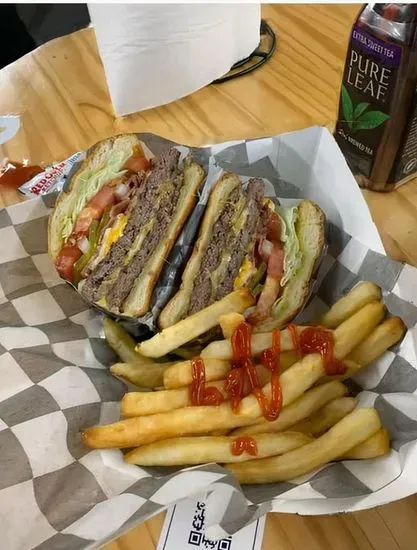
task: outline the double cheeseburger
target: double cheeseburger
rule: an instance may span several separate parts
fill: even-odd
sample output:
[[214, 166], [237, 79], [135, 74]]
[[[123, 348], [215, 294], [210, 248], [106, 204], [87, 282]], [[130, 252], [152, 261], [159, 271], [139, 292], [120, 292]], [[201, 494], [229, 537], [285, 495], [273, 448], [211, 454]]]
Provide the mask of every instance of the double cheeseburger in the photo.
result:
[[196, 202], [199, 188], [205, 177], [203, 169], [189, 157], [180, 164], [180, 154], [174, 147], [152, 160], [146, 158], [139, 141], [134, 134], [125, 134], [99, 142], [72, 178], [69, 189], [61, 193], [49, 221], [48, 236], [49, 253], [60, 275], [74, 284], [85, 298], [115, 313], [133, 317], [143, 316], [149, 309], [152, 293], [167, 257]]
[[323, 250], [325, 217], [321, 209], [313, 201], [303, 200], [295, 207], [276, 206], [272, 200], [264, 197], [264, 182], [260, 179], [252, 178], [245, 187], [236, 175], [227, 173], [213, 187], [193, 251], [183, 273], [180, 288], [160, 314], [159, 323], [161, 328], [165, 328], [215, 302], [234, 290], [248, 286], [257, 297], [257, 304], [248, 319], [260, 331], [281, 327], [293, 319], [304, 305], [309, 289], [309, 284], [317, 260]]

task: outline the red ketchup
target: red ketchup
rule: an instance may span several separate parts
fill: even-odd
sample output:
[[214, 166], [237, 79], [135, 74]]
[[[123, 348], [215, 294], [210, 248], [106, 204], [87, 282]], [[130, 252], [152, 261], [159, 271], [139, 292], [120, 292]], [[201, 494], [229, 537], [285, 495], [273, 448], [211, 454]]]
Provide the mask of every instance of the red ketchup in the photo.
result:
[[222, 393], [215, 387], [206, 387], [205, 372], [205, 367], [203, 359], [200, 357], [191, 359], [192, 373], [192, 382], [190, 386], [190, 401], [193, 406], [213, 406], [220, 405], [224, 400]]
[[259, 397], [254, 391], [262, 408], [264, 416], [267, 420], [273, 421], [277, 418], [282, 408], [282, 392], [279, 377], [280, 355], [280, 330], [275, 329], [272, 334], [272, 347], [264, 351], [261, 355], [260, 360], [261, 364], [271, 371], [271, 401], [268, 403], [265, 396], [260, 389]]
[[346, 372], [346, 368], [343, 362], [334, 357], [334, 340], [333, 333], [329, 330], [319, 327], [309, 327], [303, 330], [299, 336], [295, 325], [289, 325], [288, 328], [292, 337], [295, 349], [303, 355], [314, 353], [318, 353], [322, 356], [325, 370], [327, 375], [342, 375]]
[[31, 166], [26, 166], [19, 162], [9, 162], [6, 166], [0, 173], [0, 185], [7, 186], [13, 188], [17, 188], [33, 178], [36, 175], [43, 172], [43, 168], [39, 166], [35, 165]]
[[[232, 410], [237, 413], [242, 398], [249, 392], [255, 396], [262, 410], [264, 418], [269, 421], [277, 420], [283, 405], [283, 398], [279, 375], [280, 365], [281, 339], [280, 331], [276, 328], [272, 333], [272, 343], [271, 347], [263, 351], [259, 359], [261, 364], [271, 372], [271, 398], [266, 396], [261, 387], [253, 360], [251, 346], [252, 326], [244, 320], [234, 331], [231, 338], [232, 352], [232, 368], [226, 378], [224, 389], [231, 403]], [[294, 349], [301, 355], [319, 353], [323, 359], [324, 367], [327, 375], [343, 375], [346, 371], [346, 366], [334, 356], [334, 340], [332, 331], [319, 327], [307, 327], [299, 334], [296, 326], [289, 324], [288, 329], [292, 339]], [[222, 393], [217, 387], [206, 387], [204, 360], [200, 357], [192, 359], [192, 382], [190, 386], [190, 401], [193, 406], [218, 406], [225, 400]], [[238, 455], [245, 451], [249, 454], [256, 455], [256, 443], [251, 437], [238, 437], [232, 444], [232, 453]]]
[[248, 381], [250, 389], [257, 399], [262, 409], [264, 417], [268, 420], [275, 420], [278, 416], [282, 406], [282, 396], [279, 378], [280, 334], [278, 330], [273, 332], [273, 338], [272, 347], [264, 351], [260, 359], [261, 363], [271, 371], [271, 399], [269, 400], [262, 390], [252, 358], [251, 347], [252, 326], [243, 321], [234, 331], [231, 340], [233, 353], [232, 368], [226, 379], [226, 384], [225, 388], [231, 402], [232, 409], [237, 412], [241, 400], [244, 394], [245, 381]]
[[233, 455], [237, 456], [241, 455], [245, 452], [252, 456], [257, 456], [258, 452], [256, 441], [252, 437], [248, 436], [240, 436], [233, 440], [231, 444], [231, 451]]

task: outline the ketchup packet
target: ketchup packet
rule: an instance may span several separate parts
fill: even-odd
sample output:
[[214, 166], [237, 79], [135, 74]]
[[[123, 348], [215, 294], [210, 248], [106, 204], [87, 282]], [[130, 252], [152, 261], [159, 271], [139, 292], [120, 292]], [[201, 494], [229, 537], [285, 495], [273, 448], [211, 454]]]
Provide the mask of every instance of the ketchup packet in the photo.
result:
[[65, 160], [47, 167], [42, 173], [38, 174], [18, 188], [21, 193], [29, 197], [34, 197], [47, 194], [56, 191], [61, 191], [66, 180], [75, 165], [83, 161], [85, 157], [85, 152], [78, 152]]

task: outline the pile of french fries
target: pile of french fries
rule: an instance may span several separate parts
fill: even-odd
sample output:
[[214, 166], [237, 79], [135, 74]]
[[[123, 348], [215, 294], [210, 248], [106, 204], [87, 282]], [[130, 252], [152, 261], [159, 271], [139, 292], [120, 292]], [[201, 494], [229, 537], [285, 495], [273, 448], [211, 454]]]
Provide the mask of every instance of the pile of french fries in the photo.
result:
[[[374, 283], [362, 282], [332, 306], [328, 312], [308, 325], [319, 325], [333, 331], [334, 356], [345, 363], [346, 371], [344, 375], [326, 376], [321, 354], [298, 355], [288, 329], [281, 330], [280, 381], [284, 406], [275, 421], [266, 421], [256, 397], [249, 392], [242, 400], [236, 413], [232, 409], [225, 391], [225, 378], [232, 368], [231, 334], [243, 319], [242, 313], [252, 304], [252, 297], [244, 290], [234, 292], [216, 303], [138, 345], [121, 327], [109, 319], [104, 320], [105, 337], [123, 362], [111, 366], [111, 373], [138, 386], [138, 391], [126, 393], [121, 402], [121, 413], [124, 419], [111, 425], [90, 427], [83, 432], [84, 443], [92, 448], [113, 448], [130, 449], [123, 455], [126, 462], [143, 466], [192, 465], [217, 462], [231, 470], [242, 484], [287, 481], [308, 473], [332, 461], [350, 459], [367, 459], [384, 455], [390, 451], [389, 433], [382, 425], [376, 409], [370, 408], [357, 408], [357, 399], [348, 395], [348, 389], [342, 382], [371, 363], [403, 337], [406, 329], [400, 317], [387, 317], [380, 290]], [[212, 342], [198, 352], [204, 360], [207, 385], [219, 389], [226, 401], [217, 406], [191, 406], [189, 388], [193, 379], [191, 360], [183, 358], [196, 353], [182, 346], [219, 324], [225, 339]], [[260, 354], [272, 345], [272, 333], [253, 333], [251, 344], [255, 365]], [[249, 436], [256, 443], [256, 457], [244, 451], [240, 456], [232, 453], [232, 445], [237, 437]], [[255, 366], [266, 397], [271, 397], [270, 371], [260, 365]], [[297, 326], [299, 334], [306, 326]]]

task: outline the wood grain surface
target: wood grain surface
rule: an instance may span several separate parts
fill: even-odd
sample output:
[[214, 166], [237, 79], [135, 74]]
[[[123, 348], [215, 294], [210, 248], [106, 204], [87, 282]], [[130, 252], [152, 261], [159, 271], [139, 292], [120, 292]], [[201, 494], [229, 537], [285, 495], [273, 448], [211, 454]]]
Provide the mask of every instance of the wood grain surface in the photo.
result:
[[[172, 104], [121, 118], [115, 118], [108, 93], [102, 65], [98, 54], [93, 29], [87, 29], [53, 41], [0, 71], [0, 114], [18, 114], [23, 126], [15, 138], [0, 148], [0, 156], [19, 161], [26, 158], [32, 163], [48, 163], [61, 160], [78, 150], [84, 149], [101, 139], [120, 132], [149, 131], [189, 145], [201, 145], [230, 139], [263, 136], [299, 129], [316, 124], [334, 127], [348, 33], [359, 6], [351, 5], [317, 5], [263, 5], [263, 15], [278, 34], [277, 52], [268, 64], [254, 74], [220, 85], [212, 85]], [[415, 550], [417, 546], [417, 496], [367, 511], [337, 516], [303, 517], [285, 514], [268, 514], [262, 550]], [[378, 194], [368, 191], [365, 195], [388, 252], [393, 257], [417, 265], [417, 187], [414, 181], [389, 194]], [[106, 550], [152, 550], [156, 548], [163, 517], [161, 513], [107, 546]], [[0, 207], [23, 199], [15, 191], [0, 187]]]

